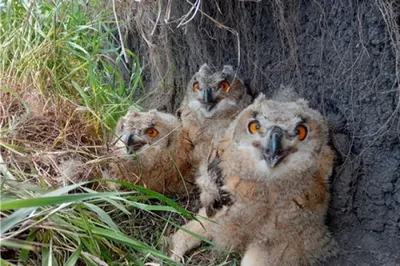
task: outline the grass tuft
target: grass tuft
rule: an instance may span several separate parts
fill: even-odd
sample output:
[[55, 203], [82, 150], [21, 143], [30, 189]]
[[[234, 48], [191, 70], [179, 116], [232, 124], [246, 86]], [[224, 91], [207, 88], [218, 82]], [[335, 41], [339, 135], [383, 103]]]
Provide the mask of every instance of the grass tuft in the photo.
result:
[[[110, 11], [104, 8], [101, 1], [0, 1], [0, 162], [1, 194], [0, 214], [1, 220], [1, 264], [9, 265], [143, 265], [147, 262], [156, 261], [174, 264], [160, 249], [161, 240], [171, 218], [181, 212], [187, 216], [191, 215], [173, 201], [157, 193], [127, 184], [125, 191], [104, 191], [104, 181], [99, 181], [107, 156], [106, 143], [117, 120], [131, 105], [139, 105], [134, 99], [137, 89], [141, 84], [141, 69], [136, 55], [127, 49], [123, 50], [129, 57], [129, 67], [122, 59], [122, 50], [115, 35], [117, 26]], [[134, 73], [129, 77], [123, 77], [120, 72]]]

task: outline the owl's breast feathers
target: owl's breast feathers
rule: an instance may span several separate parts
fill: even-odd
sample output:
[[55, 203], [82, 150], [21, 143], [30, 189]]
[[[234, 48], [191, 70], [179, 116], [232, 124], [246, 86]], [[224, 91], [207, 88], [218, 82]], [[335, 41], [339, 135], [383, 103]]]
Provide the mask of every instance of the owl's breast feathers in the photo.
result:
[[334, 163], [335, 155], [334, 151], [328, 146], [324, 146], [320, 154], [319, 163], [317, 171], [312, 176], [312, 181], [310, 186], [292, 200], [302, 209], [321, 210], [325, 210], [327, 207], [330, 199], [329, 186], [329, 177], [332, 173], [333, 163]]
[[224, 151], [228, 144], [227, 140], [222, 139], [217, 148], [213, 150], [208, 167], [209, 178], [215, 183], [219, 191], [219, 198], [215, 199], [213, 204], [206, 207], [206, 212], [208, 217], [213, 217], [217, 211], [223, 208], [223, 206], [230, 206], [234, 204], [237, 198], [245, 199], [247, 201], [267, 202], [271, 205], [277, 204], [291, 206], [295, 205], [297, 209], [321, 212], [325, 212], [330, 198], [328, 182], [328, 179], [331, 174], [335, 155], [333, 151], [329, 146], [325, 146], [319, 155], [318, 166], [315, 172], [301, 173], [302, 178], [309, 179], [300, 181], [303, 183], [294, 186], [290, 185], [290, 190], [287, 182], [293, 182], [297, 183], [296, 176], [289, 176], [285, 179], [267, 180], [264, 182], [248, 179], [242, 179], [239, 175], [226, 176], [220, 165]]

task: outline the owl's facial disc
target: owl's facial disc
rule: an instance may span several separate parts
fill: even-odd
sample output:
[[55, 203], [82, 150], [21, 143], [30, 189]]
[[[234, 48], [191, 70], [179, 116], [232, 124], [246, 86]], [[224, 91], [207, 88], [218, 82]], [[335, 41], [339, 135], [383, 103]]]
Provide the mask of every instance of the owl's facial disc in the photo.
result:
[[221, 93], [228, 93], [231, 88], [229, 81], [225, 79], [216, 84], [204, 84], [198, 81], [195, 81], [192, 86], [192, 92], [196, 94], [197, 101], [206, 112], [210, 113], [214, 112], [217, 106], [225, 98], [220, 96]]
[[147, 144], [147, 141], [137, 135], [133, 133], [129, 133], [126, 138], [125, 142], [127, 151], [128, 154], [132, 154], [139, 151], [141, 148]]

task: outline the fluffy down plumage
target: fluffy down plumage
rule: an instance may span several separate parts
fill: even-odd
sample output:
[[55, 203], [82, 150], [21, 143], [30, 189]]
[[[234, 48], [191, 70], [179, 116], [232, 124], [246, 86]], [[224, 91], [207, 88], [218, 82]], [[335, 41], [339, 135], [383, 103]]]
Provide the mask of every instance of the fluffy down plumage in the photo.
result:
[[153, 110], [146, 112], [139, 112], [132, 108], [128, 113], [119, 120], [115, 133], [116, 137], [113, 148], [113, 160], [109, 165], [111, 177], [128, 181], [168, 195], [185, 194], [191, 192], [194, 187], [194, 172], [190, 163], [190, 157], [193, 147], [182, 129], [181, 123], [177, 118], [172, 115]]
[[[184, 227], [188, 230], [212, 240], [217, 246], [244, 253], [241, 264], [245, 266], [250, 265], [312, 265], [333, 255], [336, 251], [336, 244], [324, 222], [330, 196], [328, 184], [328, 178], [332, 171], [334, 154], [328, 144], [328, 128], [324, 118], [315, 110], [309, 108], [306, 101], [282, 102], [268, 100], [262, 95], [236, 118], [210, 158], [209, 173], [219, 175], [223, 183], [221, 188], [230, 200], [214, 213], [212, 220], [204, 219], [206, 208], [200, 209], [199, 216], [201, 224], [197, 221], [191, 221]], [[182, 230], [178, 230], [170, 239], [171, 257], [178, 261], [190, 249], [198, 245], [200, 241]]]
[[194, 147], [190, 160], [194, 168], [198, 169], [196, 181], [202, 192], [200, 198], [203, 205], [210, 205], [219, 195], [219, 189], [216, 183], [208, 178], [207, 169], [207, 160], [212, 150], [212, 145], [218, 141], [230, 124], [241, 111], [250, 104], [251, 98], [242, 82], [237, 76], [231, 65], [225, 65], [221, 71], [205, 64], [200, 67], [198, 72], [194, 74], [188, 84], [185, 96], [180, 109], [183, 126], [183, 130]]

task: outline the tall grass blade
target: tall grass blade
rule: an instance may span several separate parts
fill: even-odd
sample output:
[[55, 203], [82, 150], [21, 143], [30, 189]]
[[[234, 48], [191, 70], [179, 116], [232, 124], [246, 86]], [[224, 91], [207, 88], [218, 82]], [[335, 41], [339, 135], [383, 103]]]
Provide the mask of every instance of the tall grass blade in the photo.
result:
[[73, 194], [62, 196], [44, 197], [38, 198], [22, 199], [12, 200], [6, 201], [1, 203], [0, 210], [2, 211], [6, 210], [33, 207], [38, 207], [50, 205], [56, 205], [66, 203], [83, 201], [84, 200], [101, 198], [122, 195], [131, 194], [131, 192], [106, 192], [102, 193], [85, 193]]
[[64, 266], [75, 266], [77, 262], [80, 257], [82, 249], [82, 245], [80, 244], [78, 247], [72, 254], [65, 263]]
[[[31, 213], [37, 209], [35, 208], [23, 208], [25, 209], [21, 209], [17, 210], [10, 215], [1, 222], [1, 226], [0, 230], [1, 234], [3, 234], [21, 222]], [[87, 184], [87, 182], [82, 182], [84, 183], [75, 184], [60, 188], [53, 191], [45, 194], [44, 197], [55, 196], [61, 195], [64, 194], [81, 186]], [[4, 203], [3, 200], [0, 204], [0, 211], [4, 207]], [[10, 200], [12, 201], [6, 201], [8, 202], [12, 202], [16, 200]]]
[[117, 242], [125, 244], [132, 247], [132, 248], [141, 250], [157, 256], [158, 257], [164, 259], [169, 262], [175, 262], [170, 259], [170, 258], [159, 251], [143, 243], [128, 237], [126, 235], [106, 229], [98, 228], [99, 227], [94, 227], [93, 229], [92, 227], [92, 232], [97, 235], [113, 240]]
[[112, 219], [104, 210], [93, 204], [88, 203], [84, 203], [84, 205], [97, 214], [101, 219], [103, 221], [109, 226], [116, 231], [120, 231], [119, 227], [118, 227]]

